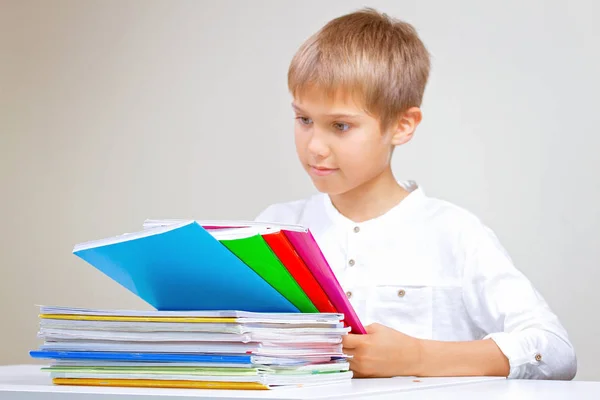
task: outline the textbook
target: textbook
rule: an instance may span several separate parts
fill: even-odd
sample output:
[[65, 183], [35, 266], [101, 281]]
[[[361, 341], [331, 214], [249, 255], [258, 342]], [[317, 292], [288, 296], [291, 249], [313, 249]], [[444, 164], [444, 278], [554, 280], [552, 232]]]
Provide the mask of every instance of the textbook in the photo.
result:
[[78, 244], [73, 248], [73, 253], [93, 266], [158, 310], [178, 311], [193, 310], [231, 310], [268, 313], [341, 313], [346, 326], [350, 327], [352, 333], [365, 333], [364, 328], [310, 231], [302, 226], [243, 221], [146, 220], [141, 231]]

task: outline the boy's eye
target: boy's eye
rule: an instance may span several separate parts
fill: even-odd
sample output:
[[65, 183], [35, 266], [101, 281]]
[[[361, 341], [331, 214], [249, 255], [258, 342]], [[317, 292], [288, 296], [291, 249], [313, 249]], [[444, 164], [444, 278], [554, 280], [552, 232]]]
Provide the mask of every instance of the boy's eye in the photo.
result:
[[349, 124], [343, 123], [334, 123], [333, 125], [335, 129], [341, 131], [341, 132], [345, 132], [350, 129], [350, 128]]
[[310, 118], [306, 117], [297, 117], [298, 120], [304, 125], [309, 125], [313, 122], [312, 121]]

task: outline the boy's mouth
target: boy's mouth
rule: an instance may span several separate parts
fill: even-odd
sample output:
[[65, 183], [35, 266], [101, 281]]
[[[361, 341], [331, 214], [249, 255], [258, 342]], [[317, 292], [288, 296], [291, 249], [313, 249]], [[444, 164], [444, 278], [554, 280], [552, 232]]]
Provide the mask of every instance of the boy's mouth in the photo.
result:
[[317, 166], [309, 165], [310, 173], [313, 175], [320, 176], [324, 176], [329, 175], [338, 170], [337, 168], [330, 168], [322, 166]]

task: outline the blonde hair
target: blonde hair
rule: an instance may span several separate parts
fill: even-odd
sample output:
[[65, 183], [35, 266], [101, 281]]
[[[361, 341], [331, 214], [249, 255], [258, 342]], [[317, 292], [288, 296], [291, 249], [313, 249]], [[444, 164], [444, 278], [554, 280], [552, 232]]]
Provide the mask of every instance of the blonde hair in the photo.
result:
[[291, 62], [288, 73], [288, 88], [295, 98], [300, 97], [307, 88], [317, 88], [331, 97], [342, 93], [360, 100], [366, 111], [378, 117], [384, 129], [403, 112], [414, 106], [420, 107], [430, 68], [429, 54], [412, 25], [367, 8], [331, 20], [300, 47]]

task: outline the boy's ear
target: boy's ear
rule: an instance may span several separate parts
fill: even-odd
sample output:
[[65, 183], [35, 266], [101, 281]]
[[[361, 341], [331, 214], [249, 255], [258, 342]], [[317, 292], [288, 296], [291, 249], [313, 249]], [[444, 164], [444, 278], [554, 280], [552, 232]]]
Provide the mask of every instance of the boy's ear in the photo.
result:
[[399, 146], [404, 144], [411, 140], [417, 127], [422, 119], [422, 113], [419, 107], [412, 107], [403, 113], [399, 118], [396, 124], [393, 128], [392, 137], [392, 145]]

